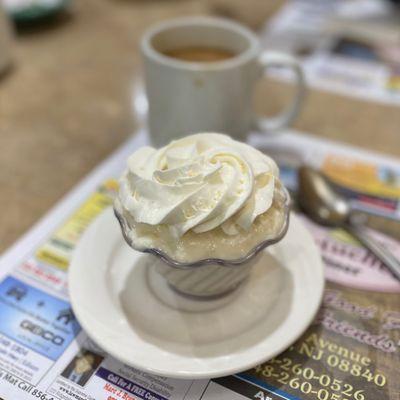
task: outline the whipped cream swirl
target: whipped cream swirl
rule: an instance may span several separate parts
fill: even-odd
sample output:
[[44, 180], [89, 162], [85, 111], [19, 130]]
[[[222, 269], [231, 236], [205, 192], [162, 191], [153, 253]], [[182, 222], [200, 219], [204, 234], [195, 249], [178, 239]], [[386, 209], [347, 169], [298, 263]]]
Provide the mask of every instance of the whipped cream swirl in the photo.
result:
[[151, 147], [144, 147], [138, 150], [129, 157], [126, 170], [121, 178], [118, 200], [123, 208], [137, 223], [152, 226], [166, 226], [173, 238], [180, 239], [186, 232], [203, 233], [220, 227], [227, 235], [236, 235], [242, 230], [248, 231], [256, 218], [270, 208], [273, 200], [275, 184], [278, 174], [278, 169], [274, 161], [266, 155], [246, 144], [236, 141], [225, 135], [213, 133], [202, 133], [193, 135], [177, 140], [158, 150]]

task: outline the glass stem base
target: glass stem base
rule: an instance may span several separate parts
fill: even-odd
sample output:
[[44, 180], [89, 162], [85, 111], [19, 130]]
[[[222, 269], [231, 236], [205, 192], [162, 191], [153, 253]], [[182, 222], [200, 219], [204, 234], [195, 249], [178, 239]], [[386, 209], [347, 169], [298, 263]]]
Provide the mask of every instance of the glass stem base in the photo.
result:
[[165, 305], [173, 309], [188, 312], [202, 312], [214, 310], [224, 306], [232, 301], [235, 297], [239, 295], [242, 289], [245, 279], [237, 284], [236, 286], [223, 293], [207, 296], [197, 296], [181, 292], [167, 281], [163, 275], [161, 275], [153, 265], [149, 265], [147, 269], [147, 283], [150, 289], [157, 298]]

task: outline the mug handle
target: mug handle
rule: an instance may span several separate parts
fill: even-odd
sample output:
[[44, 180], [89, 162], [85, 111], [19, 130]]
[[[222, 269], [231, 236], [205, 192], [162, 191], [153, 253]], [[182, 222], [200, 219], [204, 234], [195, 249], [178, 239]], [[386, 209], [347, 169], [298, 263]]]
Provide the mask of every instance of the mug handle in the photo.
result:
[[291, 102], [281, 113], [274, 117], [257, 117], [255, 122], [256, 128], [260, 131], [269, 132], [278, 130], [286, 127], [292, 123], [297, 116], [299, 112], [305, 96], [306, 88], [304, 73], [299, 61], [291, 55], [279, 52], [268, 51], [261, 53], [258, 61], [264, 72], [270, 67], [282, 66], [292, 69], [295, 75], [296, 85], [294, 96]]

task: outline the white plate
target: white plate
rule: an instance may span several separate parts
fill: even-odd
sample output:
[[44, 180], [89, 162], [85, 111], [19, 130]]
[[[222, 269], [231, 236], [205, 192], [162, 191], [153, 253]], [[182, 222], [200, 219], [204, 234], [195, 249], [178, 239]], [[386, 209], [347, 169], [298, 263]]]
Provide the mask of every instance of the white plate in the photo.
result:
[[77, 318], [87, 333], [99, 346], [118, 359], [129, 365], [154, 374], [177, 378], [194, 379], [218, 377], [246, 370], [277, 355], [288, 347], [306, 330], [318, 310], [324, 287], [324, 273], [319, 253], [310, 235], [296, 216], [292, 214], [288, 233], [282, 241], [268, 249], [255, 267], [249, 279], [232, 295], [228, 303], [215, 301], [216, 308], [205, 306], [206, 311], [198, 312], [178, 311], [167, 304], [185, 302], [184, 298], [170, 290], [168, 294], [168, 303], [160, 300], [164, 295], [158, 296], [148, 281], [155, 282], [150, 273], [149, 257], [131, 249], [123, 240], [118, 223], [111, 209], [107, 209], [87, 230], [77, 246], [69, 271], [69, 287], [72, 306]]

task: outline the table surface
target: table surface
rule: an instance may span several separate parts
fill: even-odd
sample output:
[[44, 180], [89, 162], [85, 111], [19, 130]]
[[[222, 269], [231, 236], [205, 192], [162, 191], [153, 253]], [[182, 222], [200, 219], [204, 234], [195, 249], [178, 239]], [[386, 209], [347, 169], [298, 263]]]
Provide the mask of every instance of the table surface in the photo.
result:
[[[0, 217], [0, 252], [10, 245], [98, 163], [135, 131], [135, 122], [131, 106], [132, 89], [135, 75], [140, 66], [138, 43], [143, 32], [151, 24], [164, 19], [183, 15], [208, 14], [228, 16], [257, 29], [283, 2], [268, 2], [264, 0], [138, 0], [88, 0], [72, 2], [68, 11], [60, 15], [53, 21], [39, 27], [25, 27], [19, 30], [14, 42], [14, 67], [0, 79]], [[367, 102], [312, 90], [300, 116], [294, 124], [295, 128], [323, 137], [338, 140], [394, 155], [400, 156], [400, 113], [397, 107]], [[257, 90], [256, 105], [260, 112], [271, 114], [282, 108], [290, 95], [291, 88], [283, 83], [263, 82]]]

